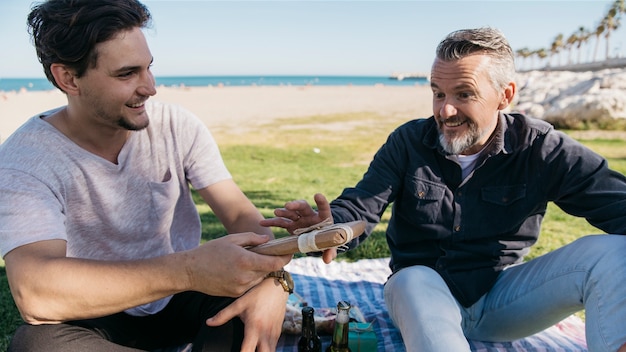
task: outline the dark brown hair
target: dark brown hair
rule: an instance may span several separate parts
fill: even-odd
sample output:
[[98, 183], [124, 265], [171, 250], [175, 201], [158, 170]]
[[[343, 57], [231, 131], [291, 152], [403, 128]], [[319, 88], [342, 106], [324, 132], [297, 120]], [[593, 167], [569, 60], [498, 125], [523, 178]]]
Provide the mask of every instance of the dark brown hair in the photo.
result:
[[70, 68], [77, 77], [82, 77], [88, 68], [96, 67], [98, 56], [95, 45], [111, 39], [120, 32], [129, 30], [135, 27], [145, 28], [149, 25], [151, 18], [149, 11], [143, 4], [134, 0], [48, 0], [33, 7], [28, 17], [29, 32], [36, 49], [38, 58], [49, 81], [60, 89], [51, 73], [50, 67], [54, 63], [61, 63]]

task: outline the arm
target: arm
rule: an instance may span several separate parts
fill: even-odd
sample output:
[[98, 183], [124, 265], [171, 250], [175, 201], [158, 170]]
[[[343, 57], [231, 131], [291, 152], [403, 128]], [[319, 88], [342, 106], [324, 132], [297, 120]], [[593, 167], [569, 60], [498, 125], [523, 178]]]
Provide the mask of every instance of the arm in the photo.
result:
[[566, 212], [574, 216], [583, 217], [592, 225], [608, 233], [617, 234], [626, 234], [626, 176], [609, 168], [608, 162], [604, 158], [578, 142], [560, 132], [554, 132], [547, 135], [540, 151], [546, 167], [544, 174], [549, 176], [541, 179], [541, 186], [545, 188], [548, 199], [553, 201]]
[[65, 257], [65, 240], [53, 240], [37, 242], [19, 247], [6, 254], [5, 259], [8, 280], [17, 306], [25, 321], [31, 324], [54, 323], [70, 320], [89, 318], [112, 314], [135, 306], [153, 301], [181, 291], [194, 290], [209, 294], [235, 297], [242, 294], [263, 280], [267, 272], [279, 269], [289, 261], [281, 257], [262, 256], [250, 252], [242, 247], [267, 242], [268, 237], [248, 233], [229, 236], [209, 242], [192, 250], [149, 259], [129, 261], [101, 261]]
[[[298, 200], [287, 202], [284, 207], [275, 210], [275, 218], [265, 219], [260, 223], [264, 226], [273, 226], [285, 228], [292, 234], [294, 230], [311, 226], [329, 218], [335, 222], [342, 223], [358, 220], [364, 220], [368, 222], [365, 234], [351, 244], [351, 249], [359, 242], [364, 240], [379, 222], [388, 205], [393, 202], [403, 186], [404, 178], [411, 161], [410, 155], [423, 154], [420, 150], [414, 150], [415, 146], [422, 144], [417, 120], [408, 123], [395, 130], [388, 138], [385, 144], [378, 150], [363, 177], [354, 188], [345, 188], [341, 195], [330, 204], [322, 194], [316, 194], [314, 198], [318, 211], [314, 210], [305, 200]], [[324, 253], [325, 262], [332, 260], [330, 254]], [[420, 119], [420, 124], [425, 122]]]
[[220, 220], [226, 229], [228, 233], [235, 233], [251, 231], [252, 232], [269, 236], [273, 239], [274, 236], [270, 229], [259, 225], [259, 221], [263, 219], [262, 215], [240, 189], [232, 179], [227, 179], [214, 184], [197, 191]]
[[[274, 213], [276, 217], [261, 221], [262, 226], [274, 226], [284, 228], [293, 234], [296, 229], [305, 228], [329, 219], [339, 223], [344, 223], [359, 220], [366, 220], [368, 224], [363, 235], [349, 243], [349, 248], [354, 248], [371, 233], [389, 204], [394, 201], [402, 187], [403, 179], [410, 161], [408, 157], [413, 151], [407, 151], [407, 146], [418, 145], [411, 139], [418, 135], [412, 128], [410, 124], [406, 124], [392, 133], [385, 144], [379, 149], [364, 176], [354, 188], [346, 188], [339, 197], [332, 202], [332, 206], [322, 194], [316, 194], [314, 198], [318, 211], [314, 210], [305, 200], [298, 200], [287, 202], [283, 208], [276, 209]], [[337, 249], [332, 248], [323, 252], [322, 256], [325, 263], [330, 263], [337, 255]]]
[[[207, 321], [207, 325], [220, 326], [237, 315], [245, 323], [245, 329], [242, 350], [274, 351], [282, 328], [288, 295], [276, 279], [266, 279], [228, 306]], [[258, 210], [243, 193], [232, 179], [222, 181], [200, 190], [198, 192], [218, 217], [229, 233], [244, 231], [251, 231], [273, 237], [271, 230], [259, 224], [263, 217]], [[285, 265], [292, 256], [280, 256]], [[276, 269], [265, 271], [265, 274]]]

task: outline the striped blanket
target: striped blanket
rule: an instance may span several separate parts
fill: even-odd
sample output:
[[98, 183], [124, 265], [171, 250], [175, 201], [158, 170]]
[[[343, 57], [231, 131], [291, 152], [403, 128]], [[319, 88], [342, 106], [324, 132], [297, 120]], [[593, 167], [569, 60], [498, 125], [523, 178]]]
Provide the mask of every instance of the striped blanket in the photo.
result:
[[[378, 342], [378, 351], [388, 351], [401, 352], [405, 351], [399, 331], [394, 327], [386, 310], [383, 295], [383, 285], [390, 273], [388, 258], [366, 259], [355, 262], [335, 261], [330, 264], [324, 264], [320, 258], [308, 257], [292, 260], [285, 268], [291, 272], [295, 282], [297, 292], [311, 307], [326, 308], [335, 306], [339, 300], [346, 300], [358, 307], [367, 321], [373, 323]], [[473, 352], [502, 352], [517, 351], [532, 352], [547, 351], [572, 352], [587, 351], [585, 340], [584, 323], [577, 317], [571, 316], [558, 324], [540, 333], [523, 339], [505, 343], [490, 343], [478, 341], [469, 341]], [[282, 334], [276, 351], [289, 352], [296, 352], [298, 335]], [[330, 343], [330, 336], [322, 336], [324, 347]]]

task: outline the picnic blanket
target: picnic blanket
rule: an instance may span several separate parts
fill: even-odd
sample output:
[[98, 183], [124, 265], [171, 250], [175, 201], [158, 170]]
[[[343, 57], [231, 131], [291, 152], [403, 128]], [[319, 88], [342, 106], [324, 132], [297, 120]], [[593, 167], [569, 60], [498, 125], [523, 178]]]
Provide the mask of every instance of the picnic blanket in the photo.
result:
[[[284, 268], [292, 273], [295, 284], [295, 292], [303, 298], [310, 307], [318, 308], [335, 307], [338, 301], [346, 300], [358, 308], [366, 320], [373, 323], [378, 343], [378, 351], [405, 352], [400, 333], [394, 326], [387, 312], [383, 295], [383, 286], [391, 272], [388, 266], [389, 258], [365, 259], [354, 262], [340, 261], [324, 264], [320, 258], [312, 257], [294, 259]], [[496, 343], [476, 341], [469, 341], [473, 352], [508, 352], [512, 351], [535, 352], [544, 351], [574, 352], [587, 351], [584, 328], [584, 323], [577, 316], [571, 316], [554, 326], [530, 337], [506, 343]], [[300, 336], [283, 333], [278, 344], [277, 351], [286, 352], [297, 352], [297, 342]], [[324, 347], [330, 343], [330, 336], [321, 336]]]

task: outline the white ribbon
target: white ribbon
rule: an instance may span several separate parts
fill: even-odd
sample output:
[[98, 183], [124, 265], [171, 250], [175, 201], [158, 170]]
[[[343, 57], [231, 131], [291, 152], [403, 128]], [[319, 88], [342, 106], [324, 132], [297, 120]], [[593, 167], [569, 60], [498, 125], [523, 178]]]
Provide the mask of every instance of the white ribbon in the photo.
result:
[[322, 232], [325, 232], [333, 230], [344, 230], [347, 237], [345, 241], [337, 246], [345, 244], [349, 242], [353, 239], [354, 233], [352, 227], [346, 224], [335, 224], [330, 226], [324, 227], [320, 229], [305, 233], [298, 236], [298, 246], [299, 252], [304, 253], [315, 252], [326, 249], [331, 247], [323, 248], [318, 248], [315, 241], [316, 235]]

